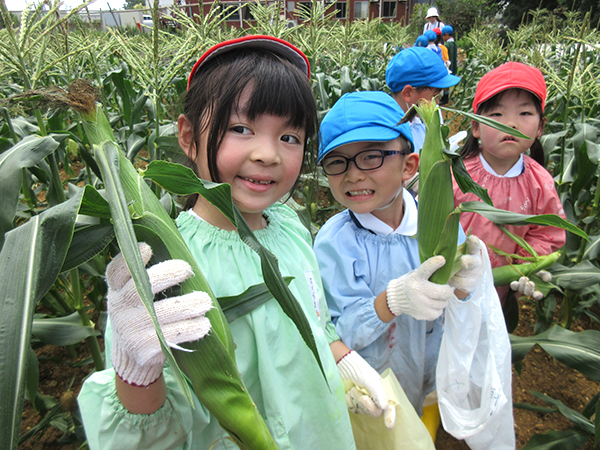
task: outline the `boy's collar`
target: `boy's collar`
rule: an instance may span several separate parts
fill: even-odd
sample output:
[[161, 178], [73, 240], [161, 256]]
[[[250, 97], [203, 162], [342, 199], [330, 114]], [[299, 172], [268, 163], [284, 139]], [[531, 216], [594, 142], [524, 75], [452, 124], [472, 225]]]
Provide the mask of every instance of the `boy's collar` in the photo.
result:
[[404, 207], [404, 213], [400, 225], [395, 230], [385, 223], [370, 213], [360, 214], [355, 214], [355, 217], [364, 228], [369, 230], [380, 236], [388, 236], [394, 234], [398, 234], [406, 236], [414, 236], [417, 232], [417, 209], [415, 201], [412, 195], [403, 187], [402, 192]]

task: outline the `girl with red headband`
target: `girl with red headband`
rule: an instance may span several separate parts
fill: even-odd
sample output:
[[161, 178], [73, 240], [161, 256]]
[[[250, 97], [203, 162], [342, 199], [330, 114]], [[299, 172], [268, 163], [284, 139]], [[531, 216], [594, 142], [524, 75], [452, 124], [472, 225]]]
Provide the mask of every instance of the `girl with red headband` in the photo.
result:
[[[233, 200], [260, 242], [277, 257], [282, 276], [293, 277], [289, 287], [306, 315], [320, 355], [326, 379], [296, 327], [273, 298], [230, 323], [236, 346], [235, 355], [242, 379], [280, 449], [355, 449], [343, 381], [347, 379], [367, 391], [351, 398], [352, 410], [376, 416], [384, 414], [386, 424], [394, 424], [395, 410], [389, 403], [378, 373], [342, 343], [330, 319], [311, 238], [293, 210], [278, 201], [289, 194], [298, 179], [307, 151], [307, 141], [316, 131], [317, 111], [309, 82], [310, 68], [306, 56], [290, 43], [268, 36], [248, 36], [212, 46], [197, 62], [190, 75], [183, 113], [178, 119], [179, 143], [200, 178], [230, 184]], [[136, 320], [137, 314], [125, 315], [124, 303], [140, 302], [133, 288], [125, 293], [129, 274], [119, 255], [107, 268], [108, 306], [113, 332], [107, 334], [107, 346], [112, 345], [112, 368], [90, 376], [78, 397], [90, 449], [221, 449], [234, 447], [215, 418], [194, 397], [195, 407], [191, 406], [177, 387], [159, 346], [150, 359], [142, 357], [148, 346], [138, 344], [143, 339], [158, 346], [154, 329]], [[233, 224], [215, 207], [201, 196], [194, 196], [177, 219], [177, 225], [217, 298], [242, 294], [251, 286], [264, 283], [259, 256], [240, 239]], [[167, 337], [167, 328], [185, 329], [166, 338], [171, 345], [201, 338], [210, 328], [200, 294], [200, 308], [188, 313], [188, 298], [183, 296], [162, 313], [169, 319], [162, 327]], [[183, 268], [178, 281], [166, 283], [172, 285], [190, 276]], [[162, 271], [157, 277], [168, 278], [169, 272]], [[148, 245], [141, 250], [150, 259]]]
[[[523, 214], [556, 214], [564, 218], [564, 212], [555, 188], [553, 178], [544, 167], [544, 152], [539, 138], [543, 135], [545, 120], [543, 113], [546, 99], [546, 86], [542, 73], [538, 69], [519, 62], [508, 62], [491, 71], [482, 77], [477, 86], [473, 106], [474, 113], [498, 121], [526, 135], [530, 139], [518, 138], [472, 120], [472, 131], [460, 152], [470, 176], [487, 191], [495, 207]], [[526, 251], [492, 222], [475, 213], [461, 213], [461, 223], [465, 232], [470, 231], [484, 242], [510, 254], [530, 256]], [[504, 225], [507, 230], [525, 240], [540, 255], [550, 254], [563, 246], [566, 240], [565, 231], [556, 227], [535, 225], [518, 226]], [[524, 277], [510, 286], [528, 296], [540, 297], [540, 293], [536, 292], [534, 283]], [[474, 194], [462, 192], [454, 181], [455, 204], [480, 200]], [[508, 264], [507, 258], [488, 249], [493, 268]], [[503, 305], [508, 294], [509, 286], [497, 288]]]

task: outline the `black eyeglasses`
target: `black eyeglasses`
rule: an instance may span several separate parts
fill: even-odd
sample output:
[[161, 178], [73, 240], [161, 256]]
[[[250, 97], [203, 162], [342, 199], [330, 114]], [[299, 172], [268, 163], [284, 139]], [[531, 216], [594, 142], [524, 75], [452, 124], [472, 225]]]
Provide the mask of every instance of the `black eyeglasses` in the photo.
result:
[[326, 175], [339, 175], [344, 173], [348, 170], [350, 162], [354, 162], [356, 166], [359, 170], [366, 171], [373, 170], [381, 167], [384, 162], [384, 157], [397, 154], [407, 155], [405, 154], [411, 153], [405, 150], [400, 151], [375, 150], [367, 150], [357, 153], [354, 157], [350, 158], [340, 155], [333, 155], [324, 158], [321, 163], [324, 171]]

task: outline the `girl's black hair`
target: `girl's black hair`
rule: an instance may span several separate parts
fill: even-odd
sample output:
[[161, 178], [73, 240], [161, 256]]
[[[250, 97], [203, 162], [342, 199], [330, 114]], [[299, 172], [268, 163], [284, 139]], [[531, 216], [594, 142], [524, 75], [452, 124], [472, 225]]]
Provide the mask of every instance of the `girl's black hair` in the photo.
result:
[[[238, 111], [239, 97], [248, 85], [252, 90], [250, 97], [242, 112], [251, 121], [263, 114], [268, 114], [289, 119], [290, 126], [305, 130], [304, 155], [306, 159], [308, 139], [315, 134], [317, 126], [317, 109], [310, 85], [305, 73], [295, 65], [271, 52], [258, 49], [243, 49], [230, 51], [209, 61], [196, 72], [184, 100], [184, 114], [193, 126], [195, 153], [199, 148], [199, 140], [202, 132], [207, 131], [207, 161], [212, 181], [220, 182], [220, 175], [216, 164], [217, 154], [228, 128], [231, 114]], [[185, 209], [192, 207], [196, 200], [197, 194], [187, 199]]]
[[[477, 156], [482, 151], [478, 138], [474, 137], [471, 131], [464, 145], [459, 152], [461, 157], [465, 159], [471, 158]], [[477, 109], [477, 113], [482, 115], [496, 107], [504, 95], [514, 89], [507, 89], [494, 96], [478, 105]], [[543, 147], [539, 139], [536, 137], [529, 150], [531, 159], [532, 158], [545, 168], [545, 157]], [[543, 112], [541, 107], [541, 103], [537, 96], [527, 90], [515, 88], [522, 92], [523, 92], [530, 96], [540, 117], [540, 120], [543, 120]]]

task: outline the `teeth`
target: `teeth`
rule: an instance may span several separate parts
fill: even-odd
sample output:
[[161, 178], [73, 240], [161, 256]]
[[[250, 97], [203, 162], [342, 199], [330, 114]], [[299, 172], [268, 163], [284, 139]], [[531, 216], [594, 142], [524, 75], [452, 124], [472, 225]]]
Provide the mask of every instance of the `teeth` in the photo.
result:
[[245, 180], [249, 181], [253, 183], [264, 185], [267, 185], [272, 183], [272, 181], [263, 181], [255, 180], [248, 178], [242, 178]]
[[348, 194], [349, 196], [368, 195], [372, 194], [373, 192], [374, 191], [370, 190], [364, 189], [366, 190], [354, 191], [349, 191]]

